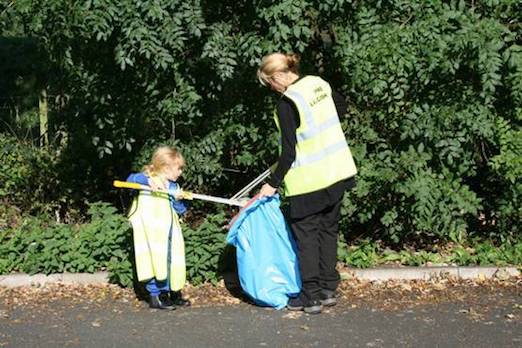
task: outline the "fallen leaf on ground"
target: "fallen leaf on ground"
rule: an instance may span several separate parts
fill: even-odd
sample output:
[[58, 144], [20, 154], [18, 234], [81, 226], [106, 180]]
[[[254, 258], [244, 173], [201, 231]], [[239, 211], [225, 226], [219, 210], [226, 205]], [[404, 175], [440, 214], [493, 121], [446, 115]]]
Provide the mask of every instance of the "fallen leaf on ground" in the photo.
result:
[[[474, 308], [474, 313], [468, 309], [460, 313], [470, 313], [470, 315], [481, 315], [488, 309], [487, 305], [478, 301], [486, 293], [487, 302], [493, 304], [504, 303], [512, 307], [513, 303], [508, 302], [506, 295], [519, 295], [522, 284], [522, 277], [512, 277], [507, 280], [491, 279], [483, 281], [444, 278], [428, 280], [373, 282], [356, 279], [343, 280], [338, 287], [339, 304], [331, 309], [335, 311], [341, 308], [360, 308], [369, 307], [373, 309], [402, 310], [409, 307], [447, 303], [463, 303]], [[14, 288], [0, 287], [0, 319], [17, 307], [28, 307], [44, 310], [52, 304], [58, 304], [62, 307], [67, 306], [78, 306], [85, 310], [110, 304], [120, 304], [117, 310], [131, 308], [136, 311], [149, 309], [145, 302], [147, 295], [139, 294], [132, 289], [125, 289], [111, 284], [95, 285], [47, 284], [43, 285]], [[240, 305], [253, 303], [239, 291], [229, 292], [221, 281], [217, 286], [206, 284], [195, 286], [189, 284], [183, 290], [183, 295], [191, 300], [194, 307]], [[303, 313], [293, 312], [282, 315], [285, 318], [298, 317]], [[522, 304], [515, 304], [513, 309], [522, 310]]]
[[292, 311], [294, 312], [289, 312], [283, 315], [282, 318], [287, 319], [296, 319], [301, 317], [303, 312]]

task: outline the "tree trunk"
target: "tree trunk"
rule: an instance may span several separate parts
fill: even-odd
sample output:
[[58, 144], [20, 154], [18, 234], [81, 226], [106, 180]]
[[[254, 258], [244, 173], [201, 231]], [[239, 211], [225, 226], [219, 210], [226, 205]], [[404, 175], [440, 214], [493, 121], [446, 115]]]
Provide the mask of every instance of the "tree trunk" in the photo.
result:
[[40, 146], [46, 146], [49, 144], [48, 135], [48, 110], [47, 95], [47, 91], [45, 87], [41, 89], [39, 96], [39, 107], [40, 129]]

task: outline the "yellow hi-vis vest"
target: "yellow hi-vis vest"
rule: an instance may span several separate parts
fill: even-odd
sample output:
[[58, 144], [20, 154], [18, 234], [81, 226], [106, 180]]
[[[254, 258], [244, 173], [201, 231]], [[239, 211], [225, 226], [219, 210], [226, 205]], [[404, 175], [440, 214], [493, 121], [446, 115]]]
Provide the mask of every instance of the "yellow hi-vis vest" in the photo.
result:
[[133, 228], [133, 233], [135, 257], [138, 280], [145, 281], [154, 278], [158, 280], [165, 280], [169, 277], [170, 289], [174, 291], [180, 290], [184, 286], [186, 279], [186, 273], [184, 243], [178, 216], [170, 204], [168, 195], [164, 193], [141, 191], [138, 197], [134, 200], [130, 210], [129, 219]]
[[[306, 76], [289, 86], [284, 95], [296, 105], [300, 120], [300, 125], [296, 132], [296, 158], [284, 179], [284, 187], [286, 196], [293, 196], [312, 192], [328, 187], [337, 182], [355, 175], [357, 171], [353, 158], [342, 129], [333, 99], [330, 85], [319, 77], [315, 76]], [[274, 115], [277, 127], [281, 134], [280, 127], [276, 115]]]

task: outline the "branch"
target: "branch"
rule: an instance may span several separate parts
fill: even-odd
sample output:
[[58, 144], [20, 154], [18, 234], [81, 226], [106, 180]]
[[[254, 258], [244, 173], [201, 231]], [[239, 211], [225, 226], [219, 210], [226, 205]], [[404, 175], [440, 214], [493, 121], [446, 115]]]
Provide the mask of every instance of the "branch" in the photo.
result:
[[400, 28], [403, 28], [414, 16], [414, 14], [411, 14], [405, 21], [401, 23]]
[[8, 9], [14, 5], [14, 0], [10, 2], [2, 12], [1, 14], [0, 12], [0, 15], [3, 15]]

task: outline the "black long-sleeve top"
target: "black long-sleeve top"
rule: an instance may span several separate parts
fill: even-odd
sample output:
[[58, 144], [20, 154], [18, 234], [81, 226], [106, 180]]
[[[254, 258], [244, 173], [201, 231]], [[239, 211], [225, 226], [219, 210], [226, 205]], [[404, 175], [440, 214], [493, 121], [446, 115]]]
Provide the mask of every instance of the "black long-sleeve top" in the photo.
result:
[[[281, 134], [282, 150], [275, 170], [272, 174], [268, 181], [271, 186], [276, 188], [280, 186], [285, 176], [295, 159], [296, 155], [295, 147], [297, 142], [296, 135], [296, 131], [300, 124], [299, 114], [295, 105], [289, 98], [283, 96], [279, 101], [277, 107], [277, 113]], [[351, 178], [338, 182], [324, 189], [300, 195], [288, 197], [290, 205], [290, 217], [298, 219], [321, 211], [327, 207], [336, 203], [342, 196], [346, 190], [355, 186], [355, 178]], [[344, 97], [335, 91], [332, 91], [332, 95], [339, 117], [345, 116], [347, 109], [347, 105]]]

